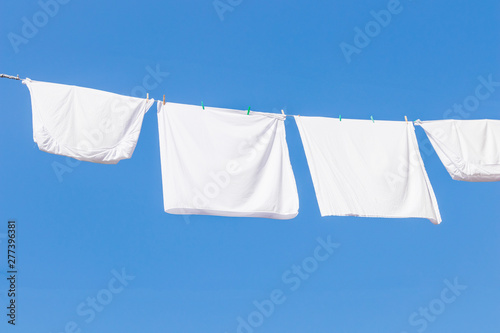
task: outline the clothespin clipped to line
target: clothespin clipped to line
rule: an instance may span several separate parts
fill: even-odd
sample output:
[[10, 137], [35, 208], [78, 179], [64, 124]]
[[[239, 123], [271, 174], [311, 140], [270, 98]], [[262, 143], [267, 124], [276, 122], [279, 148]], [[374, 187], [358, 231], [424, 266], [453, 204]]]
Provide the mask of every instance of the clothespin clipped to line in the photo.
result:
[[147, 93], [147, 100], [149, 100], [149, 93]]
[[371, 119], [374, 124], [374, 122], [373, 115], [372, 117], [371, 115]]
[[249, 106], [248, 108], [247, 115], [251, 114], [250, 113], [250, 111], [251, 107]]
[[340, 114], [339, 117], [339, 121], [343, 120], [342, 119]]
[[201, 102], [203, 110], [205, 109], [203, 101]]
[[284, 110], [282, 108], [281, 111], [282, 115], [285, 115]]
[[163, 95], [163, 105], [165, 105], [165, 95]]

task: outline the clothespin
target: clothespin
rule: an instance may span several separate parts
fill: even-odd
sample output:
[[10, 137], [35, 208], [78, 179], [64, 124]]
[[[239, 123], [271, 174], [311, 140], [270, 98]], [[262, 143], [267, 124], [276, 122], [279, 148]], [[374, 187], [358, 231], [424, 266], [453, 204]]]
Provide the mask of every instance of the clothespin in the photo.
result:
[[203, 110], [205, 109], [203, 101], [201, 102]]
[[405, 120], [407, 124], [408, 123], [407, 116], [405, 116]]
[[343, 120], [342, 119], [340, 114], [339, 117], [339, 121]]
[[247, 115], [251, 114], [250, 113], [250, 111], [251, 107], [249, 106], [248, 108]]
[[374, 124], [374, 122], [373, 115], [372, 117], [371, 115], [371, 119]]
[[163, 95], [163, 105], [165, 105], [165, 95]]
[[281, 112], [284, 116], [285, 114], [283, 108], [282, 110], [281, 108]]
[[147, 93], [147, 100], [149, 100], [149, 93]]

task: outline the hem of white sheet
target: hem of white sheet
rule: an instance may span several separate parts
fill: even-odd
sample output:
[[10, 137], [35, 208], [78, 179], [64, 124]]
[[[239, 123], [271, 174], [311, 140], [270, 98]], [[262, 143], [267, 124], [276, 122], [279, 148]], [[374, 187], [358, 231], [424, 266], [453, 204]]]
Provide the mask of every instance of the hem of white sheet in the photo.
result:
[[500, 181], [500, 174], [495, 174], [483, 175], [485, 174], [473, 175], [465, 174], [465, 173], [457, 169], [455, 173], [448, 172], [453, 180], [469, 182], [496, 182]]
[[346, 217], [344, 216], [358, 217], [379, 218], [402, 218], [400, 219], [407, 218], [417, 218], [426, 219], [433, 223], [433, 224], [438, 225], [443, 221], [441, 220], [437, 220], [433, 218], [428, 217], [416, 216], [391, 216], [383, 215], [385, 216], [379, 215], [358, 214], [348, 214], [350, 213], [344, 214], [339, 214], [335, 213], [335, 214], [330, 213], [326, 213], [326, 214], [321, 213], [321, 217], [332, 216], [339, 216]]
[[283, 213], [260, 211], [245, 212], [233, 211], [223, 211], [206, 209], [188, 208], [164, 208], [165, 212], [170, 214], [181, 215], [209, 215], [213, 216], [234, 217], [246, 217], [267, 218], [272, 219], [287, 220], [295, 218], [298, 214], [298, 212], [288, 213]]
[[[54, 136], [52, 136], [45, 128], [41, 131], [38, 131], [35, 135], [34, 141], [37, 145], [40, 151], [56, 155], [69, 157], [80, 161], [104, 164], [116, 164], [122, 160], [130, 159], [135, 149], [138, 140], [135, 140], [135, 133], [129, 134], [132, 139], [128, 138], [124, 138], [112, 147], [101, 147], [103, 148], [85, 150], [65, 145], [58, 142]], [[131, 150], [130, 154], [124, 154], [118, 159], [104, 159], [102, 160], [94, 158], [101, 155], [110, 156], [118, 155], [119, 152], [127, 151], [126, 147], [134, 146]], [[78, 155], [82, 155], [83, 152], [93, 157], [88, 157], [76, 156]], [[46, 139], [40, 139], [45, 135]], [[127, 145], [128, 142], [132, 142], [132, 144]], [[39, 143], [40, 140], [43, 143]]]
[[[129, 134], [129, 137], [121, 139], [118, 143], [111, 147], [105, 147], [96, 149], [84, 150], [62, 144], [44, 128], [42, 130], [37, 132], [34, 137], [34, 141], [37, 145], [39, 150], [51, 154], [69, 157], [80, 161], [104, 164], [109, 164], [116, 165], [119, 161], [129, 159], [131, 158], [137, 144], [138, 139], [135, 141], [135, 133]], [[99, 159], [94, 156], [112, 156], [119, 155], [120, 151], [122, 153], [120, 158]], [[92, 156], [88, 157], [79, 156], [82, 152]], [[127, 154], [123, 153], [124, 152], [131, 151]]]

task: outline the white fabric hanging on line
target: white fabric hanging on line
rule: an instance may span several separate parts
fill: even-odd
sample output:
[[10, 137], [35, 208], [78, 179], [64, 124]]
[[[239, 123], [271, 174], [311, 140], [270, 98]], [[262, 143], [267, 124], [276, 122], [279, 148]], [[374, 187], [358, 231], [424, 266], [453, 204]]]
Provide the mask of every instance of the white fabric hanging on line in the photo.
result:
[[452, 178], [456, 180], [475, 182], [481, 182], [500, 181], [500, 120], [494, 120], [482, 119], [480, 120], [449, 120], [423, 121], [417, 120], [416, 124], [421, 126], [424, 130], [443, 164]]
[[412, 217], [429, 219], [433, 224], [442, 222], [436, 199], [421, 158], [412, 122], [358, 120], [295, 116], [303, 144], [312, 178], [319, 206], [322, 215], [399, 218]]
[[32, 105], [33, 137], [40, 150], [54, 154], [68, 156], [78, 160], [108, 164], [117, 164], [120, 160], [130, 158], [135, 148], [140, 132], [144, 115], [153, 103], [152, 99], [147, 100], [81, 87], [43, 82], [27, 79], [22, 81], [29, 88]]
[[191, 214], [289, 219], [294, 218], [298, 213], [299, 202], [295, 180], [289, 158], [289, 154], [285, 136], [284, 115], [254, 112], [241, 111], [226, 109], [169, 103], [158, 102], [158, 120], [164, 204], [165, 212], [175, 214]]

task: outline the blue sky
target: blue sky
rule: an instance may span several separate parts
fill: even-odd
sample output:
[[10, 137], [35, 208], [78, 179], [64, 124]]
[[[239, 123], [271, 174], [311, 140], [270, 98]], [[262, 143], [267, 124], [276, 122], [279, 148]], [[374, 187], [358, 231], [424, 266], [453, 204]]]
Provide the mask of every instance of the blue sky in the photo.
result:
[[[0, 327], [2, 332], [313, 332], [317, 333], [382, 332], [499, 332], [500, 265], [499, 184], [452, 181], [420, 128], [416, 128], [421, 154], [438, 200], [443, 222], [437, 226], [424, 219], [386, 219], [343, 217], [321, 217], [298, 131], [292, 117], [286, 120], [287, 139], [300, 197], [300, 215], [291, 221], [259, 219], [169, 215], [163, 212], [157, 121], [154, 106], [146, 115], [134, 157], [114, 165], [98, 165], [40, 152], [32, 140], [31, 107], [28, 89], [17, 81], [0, 79], [0, 135]], [[500, 3], [492, 0], [480, 1], [381, 0], [349, 2], [271, 1], [256, 0], [186, 1], [107, 1], [44, 0], [1, 2], [0, 72], [43, 81], [78, 85], [138, 97], [147, 90], [151, 97], [181, 103], [263, 111], [307, 115], [365, 119], [411, 120], [500, 118], [500, 86], [491, 84], [488, 97], [460, 111], [460, 105], [474, 100], [477, 87], [487, 81], [500, 82]], [[7, 324], [6, 237], [8, 219], [17, 219], [18, 259], [16, 327]], [[67, 172], [58, 177], [53, 166], [64, 165]], [[314, 262], [318, 247], [324, 260]], [[344, 53], [341, 46], [348, 44], [353, 53]]]

